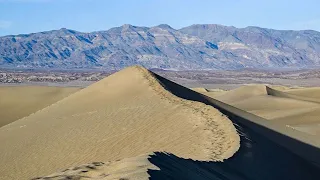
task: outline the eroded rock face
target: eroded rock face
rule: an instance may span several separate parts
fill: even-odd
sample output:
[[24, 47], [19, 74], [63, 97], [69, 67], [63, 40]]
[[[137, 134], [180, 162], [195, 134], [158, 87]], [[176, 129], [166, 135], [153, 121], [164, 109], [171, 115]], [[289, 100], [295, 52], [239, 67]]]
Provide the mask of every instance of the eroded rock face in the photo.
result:
[[4, 67], [37, 68], [90, 68], [117, 69], [136, 64], [141, 64], [148, 68], [175, 69], [183, 70], [190, 69], [236, 69], [252, 67], [296, 67], [320, 65], [320, 33], [315, 31], [284, 31], [260, 28], [258, 27], [237, 28], [218, 25], [194, 25], [178, 30], [174, 29], [167, 25], [161, 25], [153, 27], [139, 27], [126, 24], [120, 27], [116, 27], [109, 30], [89, 33], [84, 33], [66, 29], [63, 29], [24, 35], [5, 36], [0, 38], [0, 65]]

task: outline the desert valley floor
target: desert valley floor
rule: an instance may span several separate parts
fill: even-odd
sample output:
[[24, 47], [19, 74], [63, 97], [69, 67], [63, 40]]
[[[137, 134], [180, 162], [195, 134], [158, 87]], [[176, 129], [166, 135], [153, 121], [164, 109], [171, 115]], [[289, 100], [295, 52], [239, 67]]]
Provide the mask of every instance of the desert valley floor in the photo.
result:
[[0, 88], [0, 179], [98, 179], [224, 179], [320, 179], [320, 87], [292, 87], [256, 84], [246, 85], [230, 90], [198, 88], [187, 89], [141, 67], [134, 66], [124, 69], [86, 87], [4, 86]]

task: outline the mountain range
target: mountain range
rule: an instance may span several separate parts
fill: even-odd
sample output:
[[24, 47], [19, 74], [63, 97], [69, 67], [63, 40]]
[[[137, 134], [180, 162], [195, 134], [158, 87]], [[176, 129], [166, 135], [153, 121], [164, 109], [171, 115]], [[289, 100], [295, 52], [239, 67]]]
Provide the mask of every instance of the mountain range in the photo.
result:
[[259, 68], [306, 68], [320, 65], [320, 32], [309, 30], [296, 31], [290, 30], [278, 30], [255, 27], [238, 28], [231, 26], [225, 26], [213, 24], [193, 25], [180, 29], [175, 29], [166, 24], [162, 24], [154, 27], [142, 27], [127, 24], [104, 31], [85, 33], [64, 28], [57, 30], [28, 34], [0, 36], [0, 66], [6, 68], [44, 68], [67, 69], [82, 69], [86, 68], [110, 70], [115, 70], [136, 64], [142, 65], [148, 68], [155, 68], [177, 70], [193, 70]]

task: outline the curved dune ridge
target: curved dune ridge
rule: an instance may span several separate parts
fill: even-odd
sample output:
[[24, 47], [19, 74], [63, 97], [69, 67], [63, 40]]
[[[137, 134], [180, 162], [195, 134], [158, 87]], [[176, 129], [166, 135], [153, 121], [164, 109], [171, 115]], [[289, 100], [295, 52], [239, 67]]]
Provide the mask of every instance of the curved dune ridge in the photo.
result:
[[31, 115], [0, 128], [0, 142], [2, 146], [0, 150], [1, 174], [0, 179], [26, 179], [45, 175], [77, 165], [95, 161], [102, 162], [107, 162], [125, 158], [134, 157], [144, 154], [157, 151], [171, 153], [183, 158], [205, 161], [222, 161], [230, 157], [239, 149], [240, 139], [235, 127], [227, 117], [211, 106], [200, 103], [179, 98], [167, 91], [149, 71], [141, 67], [136, 66], [127, 68], [110, 76], [59, 101]]
[[191, 88], [192, 90], [200, 93], [209, 92], [209, 90], [205, 88], [199, 87], [194, 87], [196, 88]]
[[153, 152], [153, 153], [141, 155], [134, 157], [114, 161], [102, 162], [96, 162], [88, 163], [73, 167], [70, 167], [59, 172], [54, 173], [46, 176], [41, 177], [33, 178], [33, 180], [43, 180], [80, 179], [88, 179], [111, 180], [117, 179], [124, 180], [131, 180], [154, 179], [195, 179], [199, 180], [216, 179], [220, 179], [221, 175], [214, 171], [208, 171], [208, 167], [204, 167], [200, 166], [195, 162], [186, 160], [182, 160], [172, 154], [160, 152]]
[[[101, 180], [122, 179], [138, 180], [143, 179], [149, 179], [148, 171], [153, 170], [161, 170], [157, 166], [151, 163], [148, 159], [151, 156], [156, 154], [151, 153], [150, 154], [135, 156], [137, 157], [126, 158], [119, 160], [112, 161], [106, 162], [96, 162], [88, 163], [80, 165], [74, 167], [70, 167], [59, 172], [54, 173], [46, 176], [33, 178], [32, 180], [50, 180], [73, 179], [97, 179]], [[169, 166], [173, 166], [174, 165], [167, 162], [163, 162]]]

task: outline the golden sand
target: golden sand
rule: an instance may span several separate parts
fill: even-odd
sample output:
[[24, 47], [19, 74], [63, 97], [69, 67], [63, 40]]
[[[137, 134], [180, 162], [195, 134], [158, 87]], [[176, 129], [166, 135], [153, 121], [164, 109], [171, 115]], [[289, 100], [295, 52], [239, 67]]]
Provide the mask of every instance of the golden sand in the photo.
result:
[[79, 88], [75, 88], [67, 87], [69, 88], [57, 87], [35, 86], [14, 86], [10, 87], [0, 87], [0, 127], [1, 127], [14, 121], [24, 117], [54, 103], [79, 90]]
[[185, 100], [177, 97], [166, 90], [149, 71], [140, 67], [130, 67], [114, 74], [51, 105], [35, 113], [0, 128], [0, 142], [2, 146], [0, 149], [1, 175], [0, 179], [27, 179], [50, 174], [70, 167], [95, 161], [102, 162], [110, 162], [120, 159], [129, 158], [156, 151], [169, 152], [183, 158], [206, 161], [221, 161], [232, 156], [238, 150], [240, 139], [231, 121], [217, 110], [202, 103]]

